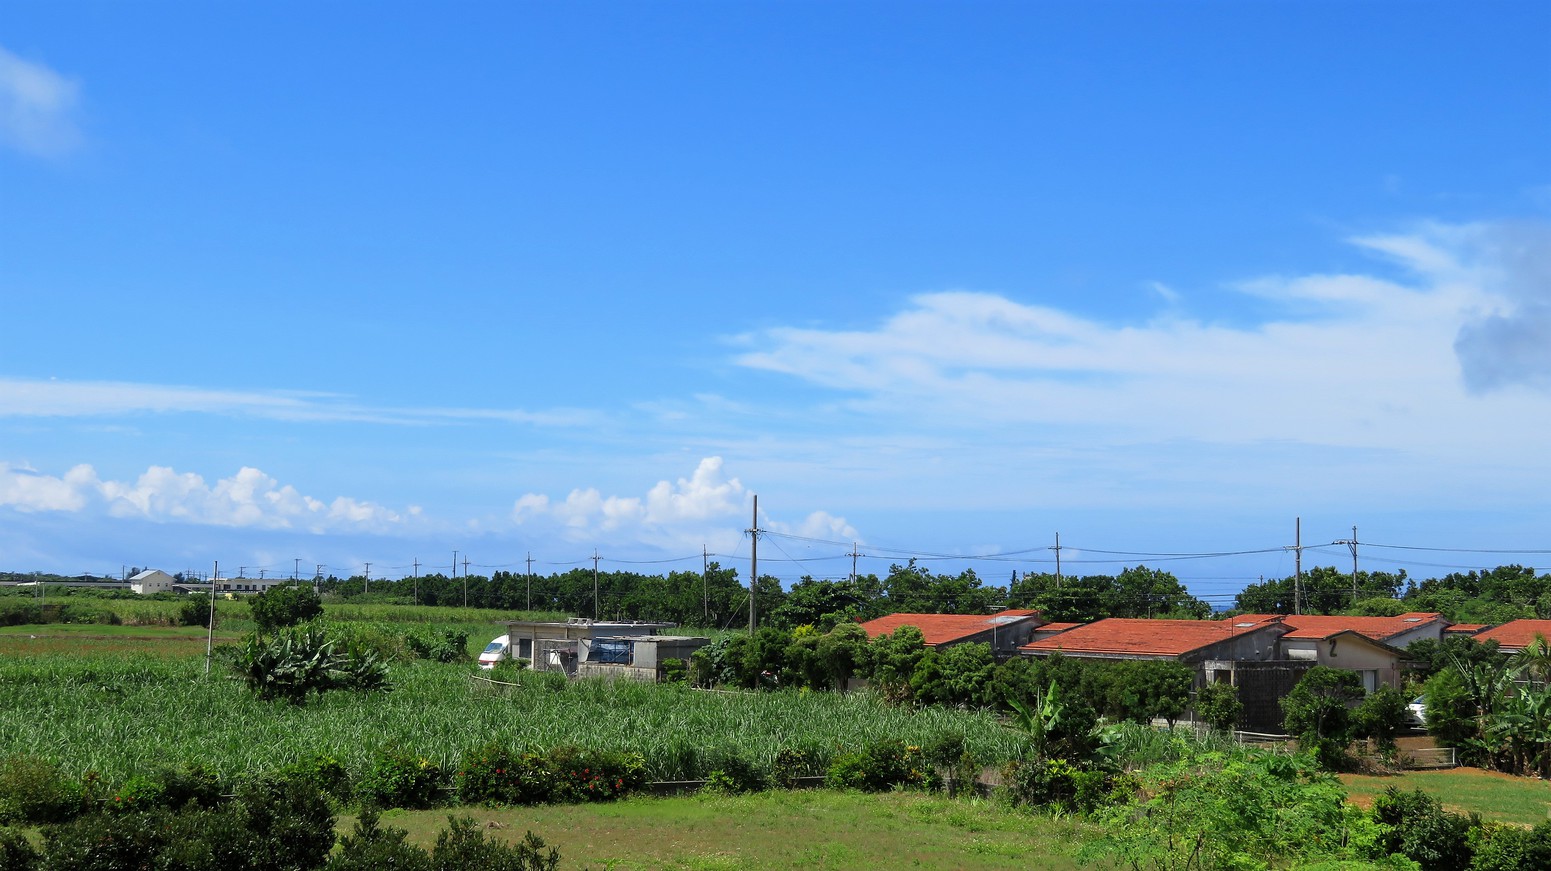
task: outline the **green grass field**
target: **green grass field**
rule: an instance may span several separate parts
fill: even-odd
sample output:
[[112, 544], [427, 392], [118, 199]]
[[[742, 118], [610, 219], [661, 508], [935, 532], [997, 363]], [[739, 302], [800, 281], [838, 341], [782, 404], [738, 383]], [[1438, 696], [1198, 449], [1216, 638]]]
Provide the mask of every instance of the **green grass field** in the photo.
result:
[[[471, 816], [491, 833], [515, 841], [530, 829], [561, 851], [563, 868], [707, 871], [798, 868], [831, 869], [919, 868], [928, 869], [1078, 869], [1072, 854], [1086, 834], [1080, 824], [1015, 811], [993, 801], [948, 799], [916, 793], [869, 795], [816, 790], [735, 796], [694, 795], [670, 798], [637, 798], [610, 804], [501, 809], [465, 808], [451, 812]], [[446, 822], [449, 811], [394, 811], [384, 815], [383, 823], [408, 830], [412, 841], [428, 846]], [[341, 819], [340, 831], [347, 834], [354, 820]]]
[[1367, 808], [1376, 796], [1392, 786], [1407, 792], [1418, 788], [1440, 800], [1447, 810], [1462, 814], [1477, 813], [1484, 819], [1530, 826], [1551, 819], [1551, 782], [1468, 768], [1450, 770], [1418, 771], [1389, 776], [1344, 775], [1340, 778], [1347, 788], [1352, 801]]
[[320, 754], [332, 756], [359, 775], [380, 748], [397, 747], [453, 770], [464, 754], [492, 742], [540, 751], [562, 746], [643, 753], [651, 780], [699, 779], [729, 753], [768, 770], [781, 748], [806, 748], [824, 765], [835, 754], [887, 736], [922, 746], [946, 731], [961, 731], [983, 759], [1009, 759], [1019, 738], [990, 714], [935, 708], [916, 711], [888, 706], [871, 694], [699, 692], [684, 686], [592, 681], [560, 682], [531, 680], [521, 688], [502, 688], [473, 680], [474, 666], [420, 661], [392, 666], [393, 691], [368, 695], [335, 692], [302, 706], [260, 701], [218, 663], [206, 679], [203, 657], [130, 654], [132, 646], [194, 646], [202, 654], [204, 640], [167, 632], [154, 642], [108, 634], [94, 640], [105, 649], [94, 655], [60, 652], [0, 656], [0, 754], [29, 753], [55, 762], [73, 777], [94, 770], [112, 784], [161, 764], [202, 763], [225, 776], [265, 771]]

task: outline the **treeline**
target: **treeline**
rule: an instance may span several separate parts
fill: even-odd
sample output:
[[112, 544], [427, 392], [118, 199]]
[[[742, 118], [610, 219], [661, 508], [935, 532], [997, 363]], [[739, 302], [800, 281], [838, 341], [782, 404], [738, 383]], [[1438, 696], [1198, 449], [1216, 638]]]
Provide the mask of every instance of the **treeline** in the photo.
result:
[[1483, 571], [1456, 572], [1418, 582], [1404, 572], [1342, 572], [1332, 567], [1318, 567], [1305, 572], [1299, 580], [1291, 577], [1251, 584], [1235, 598], [1237, 610], [1250, 613], [1295, 613], [1295, 602], [1300, 613], [1392, 616], [1408, 612], [1439, 612], [1452, 622], [1498, 624], [1518, 619], [1551, 619], [1551, 575], [1538, 575], [1533, 567], [1509, 565]]
[[[1207, 617], [1212, 609], [1190, 594], [1173, 574], [1138, 565], [1113, 576], [1058, 577], [1050, 574], [1025, 574], [1002, 586], [986, 583], [970, 568], [956, 574], [936, 573], [913, 562], [892, 566], [886, 576], [870, 574], [836, 580], [804, 577], [784, 590], [777, 578], [762, 575], [755, 590], [758, 625], [787, 629], [810, 625], [824, 632], [842, 622], [862, 622], [892, 613], [987, 613], [1003, 608], [1034, 608], [1051, 620], [1083, 622], [1104, 617]], [[712, 562], [705, 573], [682, 571], [661, 575], [577, 568], [561, 573], [537, 575], [499, 571], [488, 577], [434, 574], [397, 580], [325, 579], [319, 585], [328, 596], [350, 599], [366, 596], [399, 602], [512, 610], [554, 611], [602, 619], [659, 621], [704, 628], [734, 628], [748, 624], [749, 592], [736, 571]]]
[[[871, 640], [857, 624], [842, 622], [825, 634], [807, 625], [788, 630], [767, 626], [752, 634], [728, 635], [695, 652], [686, 675], [696, 686], [754, 689], [802, 688], [811, 691], [841, 691], [864, 679], [870, 688], [891, 704], [1015, 710], [1034, 705], [1054, 687], [1063, 700], [1062, 735], [1074, 742], [1084, 742], [1100, 720], [1146, 722], [1162, 718], [1171, 724], [1193, 706], [1194, 668], [1173, 661], [1090, 660], [1053, 655], [1039, 658], [1017, 657], [998, 663], [988, 643], [961, 643], [939, 650], [926, 646], [920, 629], [908, 625]], [[1215, 724], [1230, 729], [1242, 708], [1229, 688], [1231, 699], [1212, 699]]]

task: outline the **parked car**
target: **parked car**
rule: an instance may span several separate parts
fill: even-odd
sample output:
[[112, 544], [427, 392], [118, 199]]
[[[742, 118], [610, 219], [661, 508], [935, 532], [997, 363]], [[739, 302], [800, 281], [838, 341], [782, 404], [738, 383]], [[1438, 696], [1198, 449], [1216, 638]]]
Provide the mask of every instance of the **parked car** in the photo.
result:
[[1426, 700], [1425, 696], [1418, 696], [1409, 704], [1407, 709], [1409, 718], [1413, 724], [1419, 727], [1425, 727], [1426, 723]]

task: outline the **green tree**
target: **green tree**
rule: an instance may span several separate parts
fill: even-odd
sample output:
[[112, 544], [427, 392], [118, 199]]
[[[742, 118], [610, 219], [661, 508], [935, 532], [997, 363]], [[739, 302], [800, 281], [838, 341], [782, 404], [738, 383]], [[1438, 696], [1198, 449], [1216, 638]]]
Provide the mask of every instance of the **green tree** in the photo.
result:
[[1214, 729], [1221, 731], [1228, 731], [1236, 728], [1244, 706], [1238, 696], [1237, 687], [1225, 682], [1206, 683], [1196, 694], [1195, 708], [1196, 716]]
[[1393, 759], [1398, 749], [1396, 737], [1407, 726], [1409, 698], [1393, 687], [1382, 686], [1362, 699], [1353, 713], [1353, 730], [1355, 737], [1371, 739], [1379, 753], [1387, 759]]
[[253, 620], [261, 631], [270, 631], [280, 628], [293, 626], [313, 619], [323, 614], [323, 606], [319, 597], [310, 587], [294, 586], [274, 587], [258, 595], [251, 601], [251, 612]]
[[910, 701], [912, 697], [911, 680], [919, 663], [927, 652], [921, 630], [914, 626], [907, 625], [898, 627], [893, 633], [882, 635], [872, 641], [870, 655], [873, 663], [872, 685], [886, 700], [896, 703]]
[[869, 640], [865, 630], [855, 623], [841, 623], [820, 639], [817, 650], [817, 655], [825, 671], [837, 689], [844, 690], [848, 681], [854, 677], [865, 676], [871, 672], [871, 660]]
[[1314, 754], [1326, 768], [1338, 768], [1344, 764], [1347, 749], [1353, 737], [1352, 707], [1365, 696], [1359, 676], [1354, 672], [1315, 665], [1280, 702], [1284, 715], [1284, 727], [1288, 733], [1298, 736], [1300, 748]]

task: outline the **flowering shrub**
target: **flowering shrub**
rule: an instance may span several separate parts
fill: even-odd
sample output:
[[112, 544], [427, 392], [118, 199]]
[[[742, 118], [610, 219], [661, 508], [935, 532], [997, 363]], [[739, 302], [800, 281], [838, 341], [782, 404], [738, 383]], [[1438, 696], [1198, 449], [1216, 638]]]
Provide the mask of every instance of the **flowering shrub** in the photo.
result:
[[554, 772], [553, 799], [563, 802], [607, 801], [644, 786], [646, 780], [646, 767], [644, 758], [640, 754], [605, 751], [584, 750], [573, 747], [560, 747], [551, 751], [548, 760]]
[[459, 797], [464, 803], [503, 804], [532, 804], [547, 801], [551, 796], [555, 775], [547, 759], [539, 754], [514, 752], [494, 743], [466, 754], [455, 780]]

